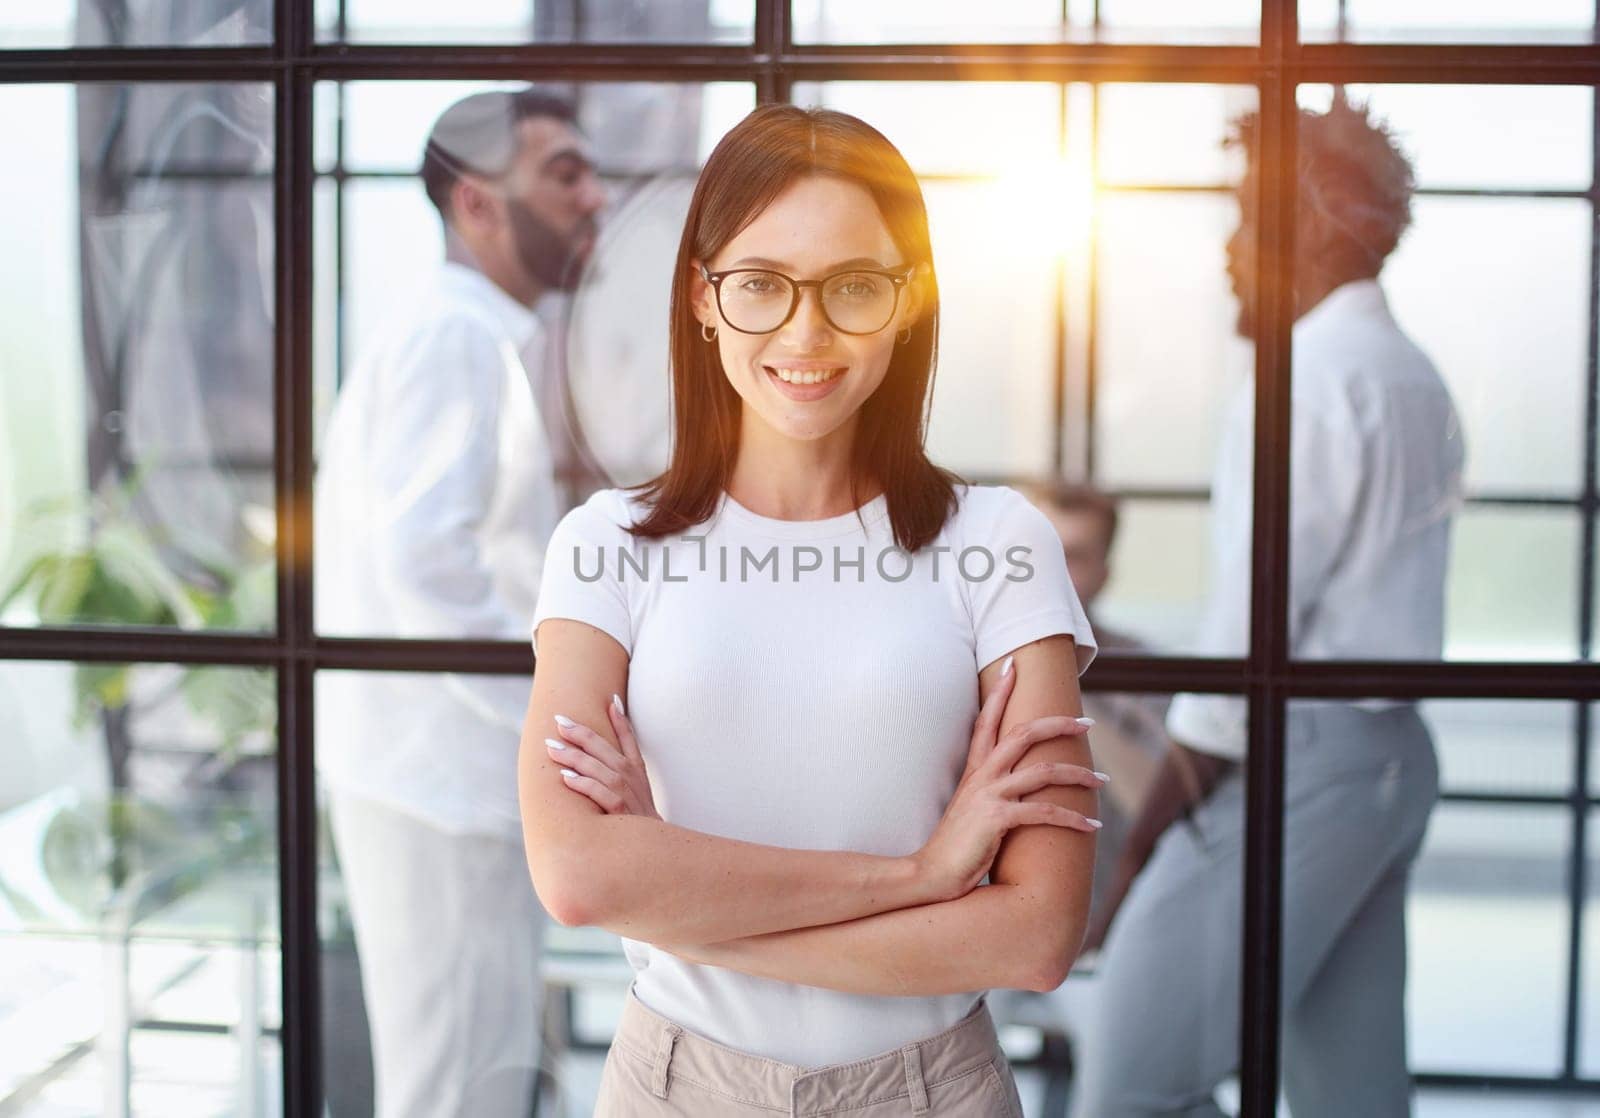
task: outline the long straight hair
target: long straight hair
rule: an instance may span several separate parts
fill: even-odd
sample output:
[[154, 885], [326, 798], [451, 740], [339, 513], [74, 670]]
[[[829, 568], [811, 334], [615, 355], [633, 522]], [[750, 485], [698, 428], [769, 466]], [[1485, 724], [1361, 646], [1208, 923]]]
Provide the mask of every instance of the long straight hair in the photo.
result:
[[725, 377], [716, 343], [703, 340], [691, 299], [691, 260], [709, 261], [790, 185], [809, 175], [827, 174], [859, 185], [869, 192], [905, 261], [922, 265], [923, 311], [905, 343], [896, 345], [883, 383], [861, 406], [849, 470], [853, 506], [862, 506], [859, 494], [875, 481], [884, 491], [896, 545], [914, 553], [934, 538], [957, 507], [956, 486], [965, 480], [929, 461], [924, 448], [931, 403], [939, 311], [926, 208], [917, 179], [901, 153], [877, 130], [848, 113], [782, 104], [759, 107], [734, 127], [715, 148], [697, 180], [679, 247], [670, 296], [670, 357], [674, 434], [670, 463], [661, 475], [634, 487], [649, 511], [629, 532], [642, 539], [683, 532], [710, 519], [730, 477], [738, 452], [742, 399]]

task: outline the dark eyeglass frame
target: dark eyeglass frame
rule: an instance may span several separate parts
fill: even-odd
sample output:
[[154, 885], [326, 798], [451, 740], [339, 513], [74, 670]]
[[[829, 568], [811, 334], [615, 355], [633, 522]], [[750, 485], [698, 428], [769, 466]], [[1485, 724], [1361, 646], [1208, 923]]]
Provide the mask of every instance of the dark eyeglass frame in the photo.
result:
[[[866, 336], [880, 332], [894, 320], [901, 289], [909, 283], [917, 268], [916, 264], [908, 264], [899, 269], [860, 267], [844, 269], [817, 280], [800, 280], [770, 268], [743, 267], [712, 272], [701, 262], [699, 269], [701, 276], [714, 289], [719, 316], [730, 329], [749, 335], [769, 334], [781, 329], [791, 320], [799, 305], [803, 288], [816, 287], [818, 307], [830, 327], [845, 335]], [[723, 310], [721, 284], [727, 277], [741, 273], [756, 273], [780, 277], [791, 285], [791, 298], [789, 308], [777, 325], [768, 330], [758, 331], [745, 330], [733, 324]], [[869, 331], [846, 330], [833, 320], [822, 298], [822, 287], [840, 276], [861, 274], [877, 275], [889, 280], [893, 287], [894, 298], [884, 325]]]

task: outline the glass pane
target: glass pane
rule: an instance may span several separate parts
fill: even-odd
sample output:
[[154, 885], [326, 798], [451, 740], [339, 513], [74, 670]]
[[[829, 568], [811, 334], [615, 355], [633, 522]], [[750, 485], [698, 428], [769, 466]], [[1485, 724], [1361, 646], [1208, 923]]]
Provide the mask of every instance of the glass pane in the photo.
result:
[[1535, 0], [1509, 5], [1498, 0], [1460, 0], [1446, 5], [1432, 0], [1299, 0], [1300, 37], [1305, 41], [1438, 42], [1526, 42], [1581, 43], [1592, 41], [1595, 25], [1595, 11], [1592, 0]]
[[1092, 35], [1092, 18], [1082, 5], [1068, 4], [1065, 21], [1060, 0], [1005, 0], [987, 6], [981, 13], [961, 0], [880, 0], [872, 5], [825, 0], [794, 0], [792, 5], [793, 35], [797, 42], [854, 43], [1008, 41], [1039, 41]]
[[[1350, 85], [1343, 87], [1351, 99], [1372, 102], [1411, 160], [1420, 190], [1586, 190], [1592, 178], [1593, 138], [1589, 131], [1595, 97], [1589, 88], [1553, 86], [1525, 87], [1441, 85]], [[1301, 107], [1326, 112], [1334, 96], [1332, 86], [1304, 84], [1296, 93]]]
[[663, 0], [646, 5], [626, 0], [563, 0], [549, 4], [538, 0], [462, 0], [443, 8], [426, 0], [317, 0], [317, 39], [362, 43], [474, 43], [497, 44], [542, 43], [749, 43], [753, 33], [755, 0]]
[[[1068, 447], [1080, 447], [1094, 482], [1120, 497], [1130, 516], [1107, 592], [1107, 610], [1155, 649], [1176, 654], [1242, 655], [1246, 651], [1249, 609], [1250, 463], [1252, 450], [1253, 344], [1243, 331], [1230, 285], [1225, 248], [1240, 219], [1235, 190], [1243, 163], [1238, 150], [1224, 143], [1235, 121], [1254, 108], [1254, 91], [1232, 87], [1110, 85], [1099, 90], [1095, 164], [1099, 175], [1088, 267], [1069, 289], [1067, 322], [1083, 324], [1067, 342], [1089, 373], [1086, 406], [1068, 417]], [[1183, 565], [1169, 561], [1179, 553], [1196, 557]], [[1253, 261], [1236, 261], [1236, 268], [1250, 270]]]
[[[1467, 446], [1466, 479], [1468, 493], [1573, 493], [1582, 480], [1582, 399], [1588, 314], [1587, 248], [1588, 204], [1568, 199], [1457, 198], [1422, 197], [1415, 204], [1414, 226], [1384, 275], [1396, 317], [1411, 327], [1416, 341], [1437, 364], [1459, 406]], [[1473, 238], [1473, 277], [1461, 274], [1468, 265], [1461, 255], [1464, 235]], [[1522, 371], [1514, 378], [1505, 375], [1509, 367]]]
[[[633, 484], [663, 469], [667, 456], [666, 299], [688, 197], [700, 165], [721, 135], [755, 105], [750, 84], [609, 83], [540, 88], [518, 102], [531, 114], [527, 123], [504, 129], [504, 148], [537, 165], [566, 151], [581, 152], [594, 161], [597, 178], [581, 174], [583, 215], [522, 252], [525, 281], [516, 292], [461, 263], [447, 263], [441, 218], [418, 177], [424, 147], [446, 109], [469, 112], [524, 87], [485, 83], [359, 82], [317, 86], [317, 105], [342, 105], [333, 162], [345, 176], [319, 179], [315, 283], [318, 427], [318, 625], [327, 633], [526, 639], [546, 539], [562, 513], [603, 484]], [[569, 189], [543, 171], [516, 180], [517, 198], [534, 221], [570, 221], [549, 192]], [[496, 457], [496, 435], [467, 438], [436, 417], [451, 406], [484, 416], [519, 454]], [[565, 99], [576, 114], [576, 129], [539, 105], [538, 94]], [[470, 407], [500, 392], [502, 373], [520, 405]], [[393, 438], [407, 421], [439, 441], [430, 460], [422, 436]], [[424, 374], [409, 363], [426, 345], [441, 346]], [[462, 351], [477, 363], [461, 370]]]
[[[953, 470], [986, 477], [1035, 475], [1049, 468], [1052, 440], [1051, 394], [1056, 365], [1053, 296], [1064, 242], [1055, 226], [1041, 230], [1034, 220], [1040, 203], [1056, 204], [1049, 183], [1036, 177], [1041, 168], [1054, 167], [1048, 153], [1057, 150], [1061, 126], [1061, 87], [1039, 83], [849, 83], [797, 84], [792, 95], [796, 104], [833, 108], [862, 117], [896, 144], [922, 179], [939, 279], [941, 324], [929, 443], [934, 459]], [[1008, 121], [1004, 131], [989, 126], [996, 118]]]
[[331, 171], [338, 165], [352, 175], [391, 174], [416, 175], [429, 134], [445, 110], [473, 94], [497, 91], [511, 93], [530, 88], [572, 101], [581, 131], [607, 160], [602, 170], [609, 174], [648, 175], [670, 168], [695, 169], [725, 131], [754, 107], [754, 88], [746, 83], [669, 84], [644, 82], [541, 85], [463, 81], [358, 81], [317, 84], [315, 102], [318, 114], [325, 119], [318, 171]]
[[1005, 228], [1005, 215], [1019, 211], [996, 206], [997, 196], [1015, 185], [978, 180], [934, 181], [923, 183], [937, 263], [940, 269], [941, 331], [928, 448], [937, 461], [955, 470], [991, 476], [1041, 475], [1049, 471], [1054, 422], [1050, 407], [1055, 365], [1055, 323], [1049, 294], [1057, 281], [1055, 264], [1048, 251]]
[[[999, 990], [990, 995], [1015, 1021], [1043, 1021], [1066, 1035], [1073, 1053], [1073, 1112], [1088, 1115], [1233, 1113], [1233, 1106], [1212, 1111], [1207, 1102], [1228, 1103], [1238, 1059], [1244, 807], [1244, 775], [1237, 765], [1193, 787], [1183, 812], [1146, 851], [1130, 839], [1137, 819], [1146, 812], [1158, 773], [1169, 762], [1166, 726], [1178, 703], [1223, 697], [1089, 692], [1084, 695], [1084, 711], [1098, 721], [1090, 736], [1096, 765], [1112, 778], [1098, 796], [1103, 827], [1097, 838], [1095, 891], [1089, 947], [1068, 979], [1047, 997], [1047, 1010], [1031, 1007], [1036, 998]], [[1113, 635], [1106, 652], [1137, 651]], [[1109, 919], [1109, 930], [1099, 951], [1093, 949], [1096, 933]], [[1066, 1113], [1056, 1101], [1028, 1114]]]
[[338, 234], [341, 185], [331, 177], [318, 179], [314, 184], [313, 205], [313, 432], [313, 448], [321, 448], [328, 415], [331, 411], [336, 392], [344, 317], [336, 294], [344, 284], [342, 269], [345, 256]]
[[833, 108], [861, 117], [889, 137], [919, 175], [989, 177], [1035, 169], [1042, 159], [1058, 147], [1061, 128], [1061, 87], [1054, 84], [1013, 82], [858, 82], [796, 83], [791, 95], [795, 105]]
[[848, 3], [841, 0], [793, 0], [794, 40], [804, 43], [1009, 42], [1089, 42], [1096, 41], [1252, 43], [1258, 39], [1259, 0], [1002, 0], [984, 6], [981, 11], [959, 0], [880, 0], [871, 4]]
[[1600, 704], [1591, 704], [1589, 708], [1590, 727], [1587, 737], [1587, 749], [1589, 750], [1587, 791], [1591, 798], [1600, 799], [1600, 735], [1595, 732], [1600, 723]]
[[1445, 600], [1446, 660], [1565, 660], [1577, 657], [1579, 591], [1578, 580], [1581, 541], [1579, 521], [1575, 513], [1512, 506], [1468, 505], [1460, 512], [1454, 532]]
[[1302, 302], [1294, 329], [1291, 645], [1305, 659], [1569, 658], [1576, 655], [1579, 542], [1576, 502], [1582, 487], [1583, 415], [1589, 339], [1589, 201], [1566, 193], [1588, 187], [1593, 99], [1587, 91], [1405, 86], [1352, 91], [1337, 104], [1326, 87], [1306, 94], [1300, 125], [1302, 230], [1296, 280]]
[[1131, 488], [1187, 488], [1201, 496], [1211, 477], [1226, 419], [1222, 402], [1251, 390], [1254, 348], [1234, 331], [1234, 304], [1220, 250], [1238, 220], [1236, 202], [1225, 192], [1106, 192], [1099, 202], [1098, 215], [1095, 434], [1096, 470], [1106, 484]]
[[32, 262], [0, 277], [0, 505], [0, 612], [10, 626], [95, 624], [262, 630], [274, 623], [273, 360], [273, 105], [269, 85], [98, 84], [0, 86], [0, 108], [15, 164], [33, 169], [0, 184], [6, 240], [15, 258]]
[[1110, 41], [1239, 44], [1255, 44], [1259, 38], [1260, 0], [1205, 0], [1204, 4], [1190, 0], [1097, 0], [1102, 37]]
[[[319, 785], [319, 923], [323, 957], [323, 1014], [328, 1066], [351, 1070], [326, 1079], [332, 1113], [371, 1113], [374, 1080], [389, 1102], [404, 1108], [446, 1095], [496, 1103], [495, 1113], [527, 1114], [537, 1082], [545, 1093], [539, 1113], [588, 1112], [579, 1102], [598, 1070], [567, 1049], [568, 1041], [607, 1044], [632, 973], [616, 937], [600, 928], [565, 928], [547, 916], [532, 888], [521, 838], [516, 789], [517, 747], [530, 686], [528, 676], [326, 672], [318, 675], [316, 696]], [[481, 1035], [468, 1067], [440, 1053], [470, 1029]], [[566, 1033], [567, 991], [573, 993], [574, 1035]], [[417, 1067], [453, 1069], [425, 1079], [409, 1073]], [[428, 993], [448, 986], [458, 995], [441, 1001]], [[543, 1048], [538, 1032], [542, 1020], [555, 1047]]]
[[[1131, 831], [1146, 803], [1170, 744], [1164, 724], [1173, 697], [1168, 694], [1087, 691], [1083, 696], [1084, 714], [1096, 721], [1091, 741], [1095, 768], [1111, 778], [1100, 794], [1099, 817], [1104, 825], [1097, 837], [1091, 920], [1111, 918], [1118, 862], [1126, 850]], [[1095, 631], [1103, 653], [1140, 654], [1143, 650], [1140, 642], [1104, 625]]]
[[1191, 186], [1215, 188], [1237, 181], [1244, 166], [1238, 151], [1226, 144], [1229, 121], [1255, 105], [1255, 91], [1226, 86], [1112, 83], [1099, 86], [1099, 141], [1097, 173], [1102, 186]]
[[[1483, 719], [1483, 704], [1434, 701], [1424, 707], [1381, 699], [1357, 702], [1301, 701], [1291, 703], [1287, 731], [1283, 938], [1284, 982], [1283, 1085], [1289, 1109], [1316, 1111], [1333, 1089], [1352, 1113], [1404, 1112], [1412, 1074], [1556, 1075], [1561, 1067], [1569, 921], [1567, 877], [1572, 828], [1566, 806], [1455, 803], [1451, 786], [1439, 797], [1440, 766], [1448, 783], [1463, 776], [1461, 738], [1451, 726]], [[1524, 735], [1542, 737], [1555, 705], [1499, 703], [1500, 747], [1509, 752], [1499, 768], [1524, 768]]]
[[[1093, 612], [1094, 619], [1139, 636], [1144, 643], [1143, 655], [1161, 649], [1182, 649], [1194, 647], [1212, 571], [1209, 506], [1202, 500], [1183, 499], [1161, 500], [1126, 497], [1119, 499], [1119, 523], [1110, 557], [1110, 574]], [[1173, 555], [1194, 556], [1193, 562], [1173, 564]]]
[[[859, 113], [901, 146], [924, 182], [940, 278], [941, 338], [929, 446], [937, 461], [975, 478], [1026, 483], [1060, 477], [1093, 482], [1132, 509], [1106, 588], [1107, 609], [1156, 651], [1229, 650], [1245, 629], [1232, 606], [1212, 606], [1222, 620], [1200, 633], [1205, 563], [1177, 568], [1143, 548], [1172, 546], [1172, 531], [1204, 548], [1205, 496], [1223, 437], [1225, 399], [1247, 389], [1252, 347], [1233, 335], [1234, 313], [1219, 252], [1236, 219], [1228, 178], [1238, 160], [1221, 145], [1231, 117], [1254, 103], [1250, 90], [1200, 86], [1110, 86], [958, 83], [834, 83], [796, 86], [795, 101]], [[1197, 514], [1140, 503], [1152, 489], [1177, 490]], [[1249, 536], [1248, 492], [1229, 525]], [[1248, 453], [1249, 425], [1233, 416], [1234, 441]]]
[[[1590, 636], [1588, 647], [1584, 651], [1585, 655], [1592, 659], [1600, 654], [1593, 634], [1600, 633], [1600, 594], [1591, 597]], [[1596, 553], [1591, 556], [1591, 568], [1583, 576], [1591, 580], [1591, 586], [1600, 585], [1600, 548], [1596, 548]], [[1596, 539], [1600, 539], [1600, 518], [1590, 522], [1590, 529]]]
[[[1591, 808], [1586, 821], [1584, 867], [1586, 893], [1583, 910], [1582, 969], [1579, 993], [1578, 1050], [1578, 1074], [1592, 1078], [1600, 1068], [1600, 874], [1600, 811]], [[1592, 709], [1591, 718], [1600, 711]], [[1591, 755], [1591, 772], [1595, 762]], [[1596, 786], [1591, 780], [1591, 790]]]
[[[0, 18], [0, 49], [38, 49], [80, 47], [229, 47], [263, 45], [272, 42], [275, 0], [187, 0], [178, 4], [149, 0], [123, 0], [117, 4], [89, 3], [82, 0], [34, 0], [26, 4], [9, 4]], [[8, 111], [7, 120], [15, 120]]]
[[[330, 248], [343, 255], [327, 278], [326, 297], [334, 302], [334, 314], [321, 325], [335, 327], [340, 344], [334, 378], [323, 378], [341, 386], [353, 363], [374, 340], [374, 333], [392, 319], [395, 309], [414, 299], [443, 253], [443, 236], [437, 214], [413, 179], [356, 177], [343, 186], [342, 224], [334, 220], [328, 229]], [[331, 417], [334, 397], [326, 399], [330, 411], [322, 417], [323, 430]], [[342, 271], [343, 295], [333, 284]], [[335, 192], [340, 188], [331, 180], [325, 180]], [[409, 235], [395, 236], [397, 230], [407, 230]]]
[[0, 666], [0, 710], [12, 730], [0, 742], [0, 969], [0, 1097], [20, 1104], [19, 1114], [271, 1115], [281, 1113], [281, 990], [278, 901], [275, 680], [267, 670], [197, 666], [7, 662]]
[[[1566, 810], [1527, 806], [1492, 806], [1448, 803], [1440, 805], [1414, 872], [1409, 911], [1411, 1062], [1417, 1072], [1553, 1075], [1561, 1068], [1570, 904], [1566, 888], [1567, 865], [1571, 855], [1571, 825]], [[1517, 951], [1505, 958], [1504, 947], [1508, 928], [1516, 928]], [[1498, 969], [1487, 970], [1490, 959], [1502, 960]]]
[[1573, 784], [1575, 708], [1571, 703], [1498, 700], [1432, 700], [1419, 704], [1419, 710], [1433, 738], [1439, 761], [1442, 787], [1447, 794], [1512, 794], [1566, 796]]

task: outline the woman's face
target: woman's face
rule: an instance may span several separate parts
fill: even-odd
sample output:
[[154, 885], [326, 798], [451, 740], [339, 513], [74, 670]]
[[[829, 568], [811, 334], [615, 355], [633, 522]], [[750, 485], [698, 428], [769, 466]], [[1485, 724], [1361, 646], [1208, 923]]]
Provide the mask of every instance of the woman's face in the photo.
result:
[[[842, 427], [877, 389], [885, 377], [899, 331], [915, 323], [920, 308], [917, 279], [902, 289], [894, 315], [882, 329], [870, 335], [848, 335], [831, 326], [820, 310], [818, 288], [804, 287], [792, 317], [778, 329], [764, 334], [745, 334], [731, 328], [719, 313], [715, 294], [695, 268], [691, 283], [696, 316], [702, 325], [717, 327], [716, 344], [726, 377], [750, 410], [778, 433], [800, 441], [820, 438]], [[704, 265], [713, 272], [739, 268], [771, 269], [799, 280], [816, 280], [848, 268], [902, 269], [911, 263], [897, 248], [871, 195], [860, 185], [832, 176], [815, 175], [796, 181]]]

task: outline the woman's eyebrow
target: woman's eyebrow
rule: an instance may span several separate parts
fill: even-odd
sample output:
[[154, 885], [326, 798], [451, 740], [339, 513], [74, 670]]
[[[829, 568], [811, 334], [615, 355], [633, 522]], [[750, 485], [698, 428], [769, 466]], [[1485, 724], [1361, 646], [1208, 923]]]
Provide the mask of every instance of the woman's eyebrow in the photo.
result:
[[[838, 262], [826, 270], [827, 275], [838, 271], [861, 267], [883, 269], [887, 270], [890, 266], [886, 265], [874, 258], [862, 256]], [[787, 272], [793, 266], [787, 263], [760, 257], [744, 257], [729, 267], [755, 267]]]

